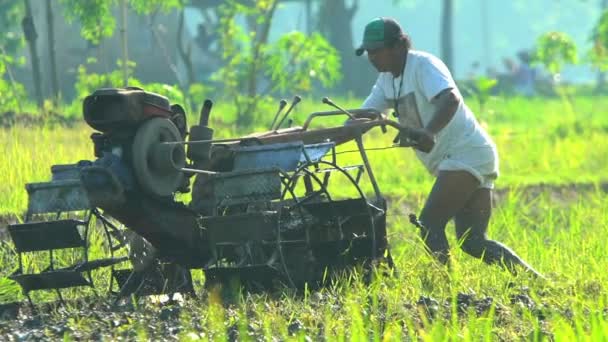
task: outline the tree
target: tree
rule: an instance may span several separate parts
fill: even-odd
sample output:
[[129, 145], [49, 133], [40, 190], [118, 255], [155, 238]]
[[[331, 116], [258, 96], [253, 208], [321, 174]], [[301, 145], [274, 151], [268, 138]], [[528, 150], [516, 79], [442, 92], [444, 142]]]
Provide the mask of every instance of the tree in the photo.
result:
[[81, 25], [81, 37], [95, 45], [99, 44], [101, 39], [113, 36], [116, 23], [111, 11], [114, 4], [114, 0], [89, 0], [85, 1], [77, 0], [60, 0], [60, 3], [64, 5], [64, 15], [69, 23], [77, 19]]
[[219, 67], [222, 61], [222, 53], [219, 48], [220, 32], [220, 21], [219, 6], [213, 7], [209, 7], [209, 2], [193, 1], [192, 6], [198, 9], [203, 19], [197, 26], [197, 34], [194, 40], [194, 42], [198, 48], [202, 51], [204, 62], [201, 66], [203, 73], [211, 73]]
[[491, 50], [490, 46], [491, 38], [491, 34], [489, 22], [489, 5], [487, 0], [479, 0], [480, 4], [481, 27], [482, 37], [483, 63], [484, 69], [487, 70], [491, 67]]
[[605, 73], [608, 71], [608, 0], [603, 0], [601, 5], [603, 12], [592, 32], [591, 39], [590, 39], [593, 44], [591, 49], [589, 52], [589, 56], [592, 65], [600, 71], [598, 75], [596, 90], [598, 93], [603, 91], [605, 87], [606, 81]]
[[30, 59], [33, 71], [34, 85], [37, 103], [39, 108], [42, 109], [44, 100], [41, 88], [41, 75], [38, 56], [37, 48], [36, 46], [37, 34], [33, 18], [31, 6], [29, 0], [24, 0], [25, 9], [26, 9], [25, 15], [22, 20], [22, 28], [29, 47], [30, 55]]
[[354, 55], [355, 45], [352, 38], [352, 20], [359, 8], [359, 0], [354, 0], [351, 6], [347, 6], [346, 0], [320, 1], [319, 12], [319, 31], [326, 35], [328, 40], [336, 49], [340, 56], [342, 65], [341, 72], [344, 76], [342, 83], [337, 87], [344, 92], [351, 91], [358, 95], [363, 95], [369, 92], [371, 80], [361, 79], [362, 71], [366, 70], [366, 61]]
[[[23, 44], [22, 36], [18, 33], [19, 27], [19, 18], [23, 17], [24, 9], [20, 0], [13, 0], [0, 2], [0, 31], [4, 33], [0, 35], [0, 93], [4, 94], [0, 98], [0, 110], [4, 111], [17, 109], [20, 112], [22, 112], [21, 100], [25, 99], [25, 90], [22, 84], [18, 83], [15, 78], [12, 69], [14, 65], [24, 64], [24, 60], [14, 58], [18, 50]], [[8, 77], [8, 82], [4, 80], [4, 75]]]
[[46, 8], [47, 30], [48, 48], [50, 69], [51, 87], [51, 93], [54, 101], [57, 102], [60, 96], [59, 91], [59, 86], [56, 67], [55, 42], [54, 31], [53, 16], [53, 12], [51, 4], [51, 0], [46, 0]]
[[442, 16], [441, 25], [441, 35], [440, 39], [441, 43], [441, 56], [444, 63], [445, 63], [449, 70], [453, 72], [453, 28], [453, 0], [443, 0]]
[[[225, 96], [233, 101], [237, 111], [237, 124], [246, 126], [251, 124], [261, 103], [266, 101], [268, 96], [276, 91], [309, 91], [313, 80], [317, 80], [326, 87], [335, 83], [339, 78], [339, 58], [336, 51], [324, 38], [317, 34], [308, 36], [299, 32], [291, 33], [283, 36], [276, 42], [271, 44], [267, 41], [276, 3], [275, 1], [259, 1], [249, 7], [236, 1], [229, 1], [220, 7], [220, 41], [224, 66], [214, 74], [213, 78], [222, 83]], [[237, 23], [243, 18], [249, 23], [248, 30]]]
[[[77, 19], [81, 24], [81, 34], [83, 38], [95, 45], [99, 44], [101, 39], [113, 36], [116, 23], [112, 11], [116, 1], [112, 0], [89, 0], [85, 1], [77, 0], [60, 0], [64, 5], [66, 18], [71, 21]], [[121, 39], [123, 78], [123, 82], [128, 82], [128, 55], [127, 32], [127, 13], [129, 6], [137, 13], [141, 15], [148, 15], [159, 11], [168, 12], [173, 9], [182, 7], [182, 0], [121, 0], [120, 4], [121, 18]]]
[[[20, 114], [24, 111], [20, 102], [26, 97], [25, 87], [16, 81], [11, 70], [11, 64], [15, 63], [14, 58], [6, 52], [2, 45], [0, 45], [0, 91], [3, 95], [0, 98], [0, 109], [1, 113], [7, 110], [12, 111], [16, 108]], [[10, 82], [5, 82], [4, 76], [6, 73]]]
[[555, 75], [559, 74], [565, 64], [576, 64], [578, 60], [576, 43], [566, 34], [561, 32], [554, 31], [543, 34], [538, 38], [535, 50], [532, 57], [533, 62], [542, 64], [550, 72]]
[[[554, 80], [559, 81], [559, 75], [562, 69], [565, 64], [576, 64], [578, 60], [577, 52], [577, 48], [573, 40], [565, 33], [552, 31], [544, 34], [539, 37], [537, 41], [536, 48], [532, 56], [532, 62], [542, 64], [554, 76]], [[556, 92], [563, 98], [564, 110], [566, 113], [573, 114], [574, 111], [570, 97], [570, 92], [567, 87], [563, 87], [558, 84], [555, 88]]]
[[20, 27], [19, 24], [19, 20], [24, 16], [24, 10], [23, 3], [19, 0], [5, 0], [0, 2], [0, 33], [0, 46], [2, 46], [7, 54], [14, 55], [17, 53], [18, 49], [22, 47], [23, 41], [21, 34], [19, 32]]

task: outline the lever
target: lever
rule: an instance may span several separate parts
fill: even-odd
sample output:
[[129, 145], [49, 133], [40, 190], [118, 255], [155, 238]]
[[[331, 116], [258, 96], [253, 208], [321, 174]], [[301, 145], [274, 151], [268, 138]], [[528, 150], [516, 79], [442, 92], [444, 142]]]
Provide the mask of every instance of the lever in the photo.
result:
[[203, 106], [200, 113], [199, 125], [202, 126], [208, 126], [208, 123], [211, 109], [213, 105], [213, 103], [210, 99], [206, 99], [204, 102]]
[[287, 101], [285, 99], [281, 99], [279, 104], [279, 108], [276, 113], [272, 122], [270, 126], [270, 130], [272, 130], [281, 112], [285, 107], [287, 105]]
[[288, 116], [292, 110], [295, 106], [297, 104], [301, 101], [301, 97], [297, 95], [295, 96], [294, 96], [293, 100], [290, 106], [281, 119], [275, 128], [275, 132], [278, 130], [284, 121]]
[[[332, 100], [327, 97], [322, 98], [322, 102], [331, 106], [335, 108], [349, 116], [350, 119], [355, 120], [356, 120], [356, 118], [353, 114], [341, 107], [335, 104]], [[387, 132], [386, 126], [382, 124], [381, 129], [383, 133]], [[381, 117], [377, 118], [380, 119], [380, 118]]]
[[351, 113], [339, 106], [335, 104], [332, 100], [327, 97], [322, 98], [322, 102], [331, 106], [335, 108], [349, 116], [352, 120], [356, 120], [356, 117]]

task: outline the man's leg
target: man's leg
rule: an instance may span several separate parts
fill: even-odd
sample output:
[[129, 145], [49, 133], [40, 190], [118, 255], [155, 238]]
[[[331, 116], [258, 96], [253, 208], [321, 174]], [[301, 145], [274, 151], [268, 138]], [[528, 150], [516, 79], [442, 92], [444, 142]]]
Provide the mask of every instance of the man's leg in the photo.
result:
[[438, 176], [423, 209], [419, 219], [423, 227], [421, 231], [422, 238], [425, 243], [427, 250], [435, 256], [441, 263], [446, 264], [449, 258], [449, 247], [445, 232], [445, 227], [448, 221], [454, 217], [458, 212], [462, 210], [470, 197], [479, 186], [479, 181], [469, 173], [465, 171], [440, 171]]
[[510, 271], [515, 274], [517, 264], [526, 270], [538, 276], [541, 275], [524, 261], [514, 252], [506, 246], [496, 241], [490, 240], [486, 236], [487, 229], [491, 215], [492, 207], [491, 203], [492, 189], [480, 188], [474, 192], [464, 208], [455, 215], [455, 222], [457, 238], [461, 241], [461, 248], [468, 254], [477, 258], [481, 258], [485, 262], [489, 264], [498, 264], [505, 267]]

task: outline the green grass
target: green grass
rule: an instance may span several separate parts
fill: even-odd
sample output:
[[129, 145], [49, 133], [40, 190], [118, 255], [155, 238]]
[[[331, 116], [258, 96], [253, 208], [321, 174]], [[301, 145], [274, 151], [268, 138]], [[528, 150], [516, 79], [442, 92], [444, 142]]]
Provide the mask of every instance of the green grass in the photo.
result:
[[[328, 288], [296, 297], [290, 291], [260, 295], [234, 295], [229, 297], [197, 287], [200, 297], [175, 306], [161, 306], [151, 301], [142, 302], [135, 309], [103, 312], [74, 305], [42, 317], [40, 327], [28, 320], [0, 322], [0, 335], [6, 336], [24, 331], [37, 332], [52, 339], [160, 339], [175, 335], [181, 340], [223, 340], [238, 335], [241, 340], [350, 340], [399, 341], [413, 339], [429, 340], [520, 340], [595, 341], [608, 339], [608, 261], [605, 250], [605, 238], [608, 234], [608, 200], [599, 184], [608, 181], [608, 119], [601, 109], [608, 105], [608, 98], [576, 97], [570, 103], [560, 99], [495, 98], [486, 105], [486, 111], [478, 115], [497, 143], [501, 159], [501, 175], [497, 183], [496, 208], [490, 225], [489, 236], [506, 244], [551, 280], [547, 282], [533, 280], [524, 275], [515, 277], [497, 267], [487, 266], [459, 251], [451, 225], [447, 231], [453, 250], [453, 263], [449, 271], [437, 265], [425, 254], [414, 227], [408, 223], [407, 213], [419, 211], [433, 181], [409, 149], [370, 150], [370, 160], [383, 193], [389, 198], [388, 233], [398, 272], [392, 277], [380, 276], [367, 286], [358, 273], [350, 274]], [[92, 159], [91, 132], [84, 124], [71, 128], [13, 128], [0, 130], [2, 162], [0, 166], [0, 215], [21, 215], [27, 204], [23, 183], [49, 180], [50, 165]], [[225, 137], [254, 131], [235, 128], [229, 106], [219, 104], [212, 114], [216, 137]], [[368, 148], [390, 147], [394, 132], [384, 135], [378, 130], [366, 136], [365, 143]], [[16, 265], [10, 245], [2, 244], [0, 259], [2, 274], [8, 274]], [[294, 114], [295, 124], [301, 124], [309, 112], [328, 109], [307, 99]], [[3, 302], [22, 298], [14, 286], [3, 279], [0, 283], [0, 296]], [[339, 154], [340, 165], [359, 163], [355, 153]], [[359, 100], [339, 99], [345, 108], [358, 107]], [[354, 143], [339, 148], [344, 151], [355, 149]], [[321, 124], [339, 124], [343, 119], [334, 119]], [[420, 304], [424, 297], [428, 298], [429, 307]], [[267, 125], [260, 118], [257, 130]], [[469, 298], [469, 306], [464, 306], [462, 298]], [[475, 102], [469, 100], [469, 105], [477, 110]], [[267, 122], [271, 121], [274, 112], [269, 112]], [[104, 303], [103, 295], [96, 301]]]
[[[449, 272], [433, 263], [425, 254], [414, 230], [396, 207], [389, 217], [390, 237], [398, 272], [394, 277], [380, 277], [366, 286], [357, 274], [343, 278], [329, 288], [296, 297], [289, 292], [260, 295], [226, 297], [212, 291], [177, 306], [160, 307], [152, 302], [141, 303], [136, 309], [119, 312], [111, 311], [105, 316], [74, 305], [44, 318], [44, 325], [64, 327], [64, 334], [86, 339], [96, 336], [98, 330], [107, 339], [169, 336], [173, 327], [179, 327], [179, 338], [186, 340], [210, 339], [221, 340], [238, 332], [244, 338], [269, 340], [280, 339], [301, 341], [307, 336], [313, 340], [325, 337], [330, 340], [378, 340], [401, 341], [408, 338], [418, 338], [429, 341], [459, 339], [475, 341], [554, 338], [562, 341], [581, 340], [604, 340], [608, 335], [606, 313], [608, 275], [604, 236], [608, 233], [608, 202], [604, 201], [605, 193], [592, 191], [572, 197], [571, 193], [546, 191], [535, 194], [514, 190], [501, 199], [491, 224], [490, 236], [507, 244], [531, 264], [550, 278], [551, 282], [535, 281], [524, 275], [514, 277], [499, 268], [485, 265], [454, 248], [452, 267]], [[9, 334], [22, 325], [0, 325], [0, 334]], [[470, 305], [466, 306], [456, 300], [459, 296], [470, 295]], [[420, 302], [421, 297], [433, 298], [428, 308]], [[48, 328], [45, 336], [61, 337]], [[458, 246], [449, 227], [452, 246]]]
[[[501, 175], [496, 184], [498, 188], [541, 184], [599, 183], [608, 180], [608, 175], [601, 170], [608, 170], [608, 119], [598, 108], [608, 105], [608, 99], [590, 98], [577, 98], [573, 101], [578, 111], [563, 115], [559, 108], [565, 107], [561, 99], [548, 100], [513, 98], [506, 99], [498, 98], [485, 107], [493, 113], [481, 115], [480, 121], [487, 126], [499, 148]], [[0, 169], [0, 215], [20, 215], [27, 206], [27, 197], [24, 188], [24, 183], [49, 180], [52, 164], [72, 163], [82, 159], [94, 160], [92, 144], [89, 138], [92, 130], [84, 124], [70, 128], [32, 128], [16, 127], [0, 130], [0, 140], [4, 142], [0, 148], [0, 154], [3, 158]], [[426, 193], [433, 181], [410, 149], [395, 148], [386, 150], [373, 150], [368, 153], [379, 184], [386, 195], [392, 197], [411, 197]], [[233, 125], [234, 117], [228, 104], [218, 104], [212, 112], [212, 126], [216, 131], [215, 138], [232, 137], [265, 129], [264, 123], [260, 121], [257, 129], [239, 129]], [[391, 146], [395, 132], [391, 130], [386, 134], [377, 129], [366, 135], [365, 142], [367, 148], [383, 148]], [[309, 112], [326, 110], [325, 106], [306, 99], [294, 114], [295, 125], [303, 123]], [[357, 153], [346, 153], [338, 157], [342, 165], [360, 163]], [[340, 124], [344, 118], [323, 119], [315, 122], [315, 127]], [[340, 100], [345, 107], [354, 108], [360, 101], [350, 100]], [[357, 147], [353, 142], [340, 147], [340, 151], [351, 151]], [[272, 121], [273, 113], [269, 113], [268, 122]], [[195, 122], [195, 118], [191, 115], [189, 122]], [[469, 101], [475, 111], [475, 102]]]

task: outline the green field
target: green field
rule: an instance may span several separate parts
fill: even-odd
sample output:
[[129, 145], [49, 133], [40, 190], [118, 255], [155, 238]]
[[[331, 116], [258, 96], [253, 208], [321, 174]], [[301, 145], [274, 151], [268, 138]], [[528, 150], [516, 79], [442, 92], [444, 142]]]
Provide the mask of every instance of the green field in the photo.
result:
[[[132, 308], [106, 310], [103, 298], [90, 306], [70, 305], [39, 317], [0, 321], [0, 334], [16, 339], [18, 334], [33, 339], [37, 337], [114, 340], [119, 338], [156, 340], [176, 336], [183, 340], [237, 339], [244, 340], [389, 340], [517, 340], [608, 340], [608, 262], [605, 238], [608, 234], [608, 118], [605, 114], [608, 98], [580, 96], [569, 99], [493, 98], [477, 116], [498, 144], [501, 174], [496, 184], [495, 209], [488, 234], [511, 247], [528, 262], [548, 277], [548, 281], [533, 280], [524, 274], [514, 277], [507, 272], [469, 257], [457, 249], [452, 227], [448, 225], [448, 235], [454, 250], [452, 267], [448, 270], [437, 265], [425, 254], [415, 228], [408, 223], [407, 214], [419, 211], [433, 181], [409, 149], [390, 148], [394, 132], [383, 135], [378, 129], [366, 135], [365, 141], [376, 176], [384, 195], [389, 199], [388, 233], [398, 272], [392, 276], [380, 276], [370, 284], [365, 284], [356, 273], [321, 291], [295, 296], [291, 292], [225, 297], [197, 289], [200, 297], [175, 305], [161, 305], [151, 300], [142, 302]], [[20, 220], [27, 204], [24, 183], [49, 180], [51, 165], [94, 158], [89, 136], [93, 132], [83, 123], [70, 127], [14, 127], [0, 129], [0, 156], [0, 215], [2, 224]], [[234, 128], [230, 108], [225, 105], [213, 109], [212, 124], [218, 138], [247, 133]], [[294, 125], [302, 124], [308, 112], [328, 110], [317, 101], [307, 100], [294, 113]], [[16, 268], [9, 243], [4, 243], [0, 254], [2, 276]], [[0, 281], [0, 299], [5, 303], [24, 299], [7, 280]], [[347, 165], [357, 161], [355, 153], [339, 154], [340, 164]], [[261, 130], [270, 122], [274, 112], [269, 110], [268, 116], [259, 118], [256, 130]], [[338, 103], [350, 108], [358, 107], [359, 100], [339, 99]], [[318, 125], [341, 124], [342, 118], [329, 121], [318, 121]], [[356, 147], [348, 143], [339, 150], [346, 153]], [[477, 104], [470, 100], [473, 111], [480, 112]]]

